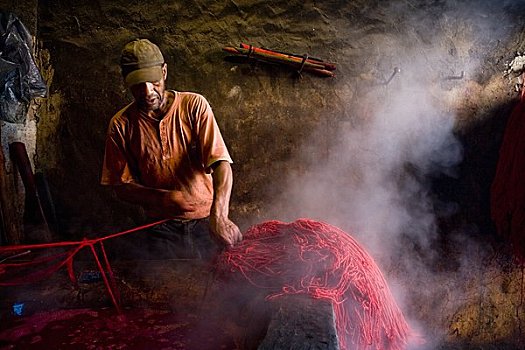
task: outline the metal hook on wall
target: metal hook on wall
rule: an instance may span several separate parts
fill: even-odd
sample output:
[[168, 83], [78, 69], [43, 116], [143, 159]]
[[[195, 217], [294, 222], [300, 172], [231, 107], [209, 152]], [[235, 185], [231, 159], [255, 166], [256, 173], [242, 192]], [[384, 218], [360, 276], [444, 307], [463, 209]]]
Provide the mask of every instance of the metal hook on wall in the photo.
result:
[[465, 76], [465, 72], [463, 71], [462, 70], [459, 76], [449, 76], [444, 78], [444, 80], [460, 80], [464, 78]]
[[396, 75], [401, 72], [401, 71], [399, 67], [395, 67], [393, 72], [389, 78], [382, 84], [385, 85], [385, 86], [389, 84]]

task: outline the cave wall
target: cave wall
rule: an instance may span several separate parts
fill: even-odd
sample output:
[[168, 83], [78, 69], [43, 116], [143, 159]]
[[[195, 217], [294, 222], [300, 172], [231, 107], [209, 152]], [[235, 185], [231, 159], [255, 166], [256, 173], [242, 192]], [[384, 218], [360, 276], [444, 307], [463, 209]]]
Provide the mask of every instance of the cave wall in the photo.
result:
[[[517, 97], [514, 77], [503, 76], [506, 65], [524, 47], [522, 17], [525, 7], [518, 1], [506, 1], [496, 4], [489, 1], [238, 1], [48, 1], [33, 2], [27, 7], [3, 0], [2, 7], [12, 9], [36, 33], [37, 55], [50, 92], [38, 108], [36, 168], [47, 176], [60, 220], [62, 238], [77, 238], [132, 227], [146, 220], [139, 209], [118, 200], [112, 191], [99, 185], [106, 127], [112, 115], [130, 100], [119, 73], [118, 63], [121, 47], [132, 38], [145, 37], [159, 44], [168, 64], [168, 86], [181, 91], [194, 91], [203, 94], [210, 102], [234, 160], [235, 181], [230, 216], [244, 229], [254, 223], [269, 219], [291, 220], [306, 216], [333, 223], [354, 234], [376, 255], [411, 316], [439, 337], [482, 343], [521, 339], [521, 270], [510, 261], [494, 232], [488, 212], [489, 189], [506, 120]], [[224, 46], [237, 46], [240, 42], [321, 58], [337, 65], [335, 78], [324, 78], [274, 65], [237, 63], [225, 60]], [[436, 310], [441, 316], [434, 325]], [[423, 280], [429, 288], [419, 288]], [[425, 118], [435, 111], [436, 118]]]
[[[309, 3], [299, 2], [196, 2], [170, 3], [161, 1], [147, 4], [114, 1], [84, 2], [40, 1], [38, 5], [38, 39], [43, 51], [49, 55], [48, 77], [50, 85], [50, 96], [40, 112], [39, 137], [39, 167], [49, 176], [66, 231], [90, 232], [93, 226], [119, 222], [130, 212], [119, 213], [126, 205], [117, 200], [110, 191], [98, 185], [106, 127], [111, 116], [130, 99], [119, 74], [118, 61], [120, 49], [130, 38], [147, 37], [160, 44], [169, 65], [168, 85], [176, 89], [200, 92], [209, 99], [234, 159], [235, 183], [231, 212], [244, 226], [278, 214], [273, 200], [287, 185], [288, 174], [303, 174], [311, 165], [334, 155], [334, 140], [345, 136], [337, 132], [363, 124], [370, 107], [410, 81], [404, 74], [410, 74], [410, 62], [404, 61], [405, 51], [420, 50], [422, 56], [429, 55], [425, 74], [418, 78], [430, 86], [447, 76], [454, 77], [467, 70], [465, 79], [442, 82], [436, 98], [455, 112], [456, 131], [461, 132], [492, 116], [491, 110], [512, 101], [515, 96], [511, 83], [501, 78], [504, 61], [510, 59], [518, 47], [519, 24], [515, 24], [516, 33], [506, 24], [504, 31], [487, 29], [496, 19], [481, 24], [475, 21], [495, 9], [474, 10], [469, 21], [463, 22], [453, 5], [443, 2], [420, 2], [411, 9], [416, 17], [412, 17], [396, 1], [384, 5], [367, 2], [347, 4], [336, 2]], [[337, 64], [336, 78], [321, 78], [304, 73], [299, 80], [293, 71], [276, 66], [237, 64], [226, 61], [223, 46], [237, 46], [240, 41], [300, 54], [307, 53]], [[398, 65], [403, 70], [388, 86], [382, 85]], [[508, 21], [513, 14], [512, 8], [501, 14]], [[300, 210], [291, 210], [290, 219], [300, 214]], [[461, 5], [461, 15], [468, 5]]]
[[[37, 98], [26, 102], [27, 111], [24, 123], [9, 123], [3, 117], [0, 121], [0, 163], [2, 167], [0, 183], [0, 212], [2, 218], [0, 228], [0, 244], [17, 244], [22, 242], [28, 237], [24, 232], [24, 222], [22, 214], [24, 210], [25, 189], [18, 171], [11, 160], [9, 145], [14, 142], [23, 142], [31, 165], [35, 166], [37, 135], [37, 112], [43, 99]], [[11, 12], [15, 14], [25, 27], [32, 34], [33, 46], [29, 49], [37, 50], [34, 42], [37, 25], [37, 14], [38, 6], [37, 1], [28, 0], [17, 2], [13, 1], [0, 8], [5, 12]]]
[[[105, 131], [109, 117], [131, 98], [122, 84], [117, 63], [121, 46], [131, 38], [148, 37], [159, 44], [169, 64], [168, 85], [176, 89], [196, 91], [206, 96], [211, 103], [235, 161], [236, 181], [232, 204], [233, 215], [244, 225], [277, 215], [272, 198], [284, 191], [286, 175], [307, 172], [310, 164], [331, 156], [334, 140], [342, 128], [352, 129], [366, 118], [364, 112], [410, 80], [402, 77], [409, 74], [411, 62], [404, 57], [407, 51], [420, 50], [420, 57], [428, 56], [426, 72], [417, 78], [434, 87], [439, 79], [452, 78], [467, 70], [465, 79], [440, 82], [438, 99], [455, 112], [456, 129], [460, 132], [491, 116], [490, 110], [516, 98], [511, 84], [500, 77], [504, 64], [519, 48], [519, 23], [507, 22], [503, 29], [485, 27], [499, 25], [497, 19], [486, 20], [487, 14], [497, 9], [505, 21], [511, 21], [517, 10], [510, 5], [471, 11], [468, 21], [461, 20], [469, 2], [460, 6], [444, 2], [419, 2], [411, 7], [393, 2], [382, 4], [359, 2], [344, 4], [336, 1], [319, 3], [289, 2], [184, 2], [175, 4], [161, 1], [148, 4], [113, 1], [85, 2], [39, 1], [38, 38], [43, 50], [50, 55], [50, 97], [43, 109], [39, 132], [39, 166], [50, 176], [66, 231], [88, 232], [95, 226], [123, 220], [119, 212], [123, 206], [108, 190], [98, 186]], [[306, 53], [338, 64], [336, 79], [325, 79], [303, 73], [301, 80], [296, 78], [293, 71], [263, 64], [252, 66], [227, 62], [222, 47], [236, 46], [240, 41], [300, 54]], [[398, 65], [402, 70], [385, 89], [383, 83]], [[315, 137], [315, 146], [307, 147], [310, 140]], [[68, 224], [72, 219], [78, 226]]]

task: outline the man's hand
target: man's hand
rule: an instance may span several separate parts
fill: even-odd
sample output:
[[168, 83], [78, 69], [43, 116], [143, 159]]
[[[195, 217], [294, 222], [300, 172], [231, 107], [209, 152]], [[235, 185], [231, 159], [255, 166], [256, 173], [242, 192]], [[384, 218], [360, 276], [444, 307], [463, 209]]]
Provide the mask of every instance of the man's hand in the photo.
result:
[[232, 170], [230, 164], [226, 161], [218, 161], [212, 165], [213, 172], [212, 172], [214, 191], [214, 197], [210, 213], [210, 226], [211, 234], [221, 242], [228, 246], [232, 246], [242, 240], [242, 235], [238, 227], [228, 218], [229, 206], [229, 202], [233, 180]]
[[210, 227], [211, 233], [214, 237], [227, 246], [232, 246], [242, 240], [242, 234], [240, 230], [236, 224], [232, 222], [229, 218], [225, 217], [210, 216]]

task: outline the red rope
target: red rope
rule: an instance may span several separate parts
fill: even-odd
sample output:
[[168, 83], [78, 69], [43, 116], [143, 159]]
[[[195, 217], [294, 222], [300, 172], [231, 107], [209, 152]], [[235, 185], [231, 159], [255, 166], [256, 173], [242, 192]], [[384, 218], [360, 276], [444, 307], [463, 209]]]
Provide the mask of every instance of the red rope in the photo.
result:
[[273, 299], [286, 294], [306, 294], [316, 298], [329, 300], [333, 303], [336, 319], [336, 325], [341, 349], [361, 349], [396, 350], [405, 348], [410, 334], [409, 327], [395, 301], [381, 272], [371, 257], [350, 235], [335, 227], [327, 224], [305, 219], [288, 224], [276, 221], [271, 221], [254, 226], [247, 231], [242, 242], [221, 254], [218, 261], [219, 270], [224, 274], [231, 272], [240, 272], [244, 278], [256, 287], [268, 289], [269, 293], [266, 299]]
[[[83, 247], [90, 247], [93, 256], [103, 278], [108, 293], [112, 301], [118, 312], [120, 312], [120, 299], [112, 270], [103, 245], [103, 241], [148, 228], [169, 221], [166, 219], [131, 229], [106, 236], [93, 239], [84, 238], [82, 241], [70, 242], [71, 241], [37, 244], [4, 246], [0, 247], [0, 253], [7, 252], [14, 252], [22, 250], [30, 250], [67, 247], [73, 247], [69, 251], [38, 258], [31, 261], [16, 263], [0, 263], [0, 286], [11, 286], [32, 283], [48, 277], [66, 264], [71, 281], [76, 284], [76, 280], [73, 269], [73, 258]], [[20, 274], [24, 268], [35, 268], [36, 266], [40, 269], [26, 273], [21, 276], [12, 277], [8, 279], [8, 277], [13, 275], [12, 271], [15, 270]], [[102, 264], [98, 255], [94, 247], [99, 242], [105, 269]], [[59, 260], [58, 262], [48, 267], [42, 268], [42, 266], [55, 260]]]
[[69, 241], [49, 243], [35, 244], [22, 245], [0, 246], [0, 253], [4, 252], [8, 252], [27, 249], [38, 249], [51, 248], [82, 245], [92, 244], [109, 239], [115, 238], [129, 233], [134, 232], [148, 228], [168, 221], [168, 219], [164, 219], [153, 223], [148, 224], [124, 231], [113, 234], [103, 237], [93, 239], [89, 239], [85, 238], [81, 241]]
[[120, 313], [120, 306], [114, 291], [110, 284], [110, 283], [98, 256], [96, 252], [94, 245], [90, 245], [91, 250], [102, 277], [105, 285], [107, 289], [109, 295], [118, 312]]
[[[26, 284], [47, 278], [57, 271], [63, 266], [71, 262], [74, 256], [82, 248], [81, 246], [67, 252], [45, 257], [35, 259], [34, 261], [19, 263], [6, 263], [0, 264], [0, 286], [12, 286]], [[58, 259], [62, 259], [52, 265], [42, 268], [46, 264]], [[17, 271], [18, 275], [9, 279], [6, 277], [11, 275], [13, 270]], [[20, 276], [21, 272], [25, 271], [24, 268], [31, 268], [32, 270]], [[33, 267], [38, 265], [40, 269], [35, 271]]]

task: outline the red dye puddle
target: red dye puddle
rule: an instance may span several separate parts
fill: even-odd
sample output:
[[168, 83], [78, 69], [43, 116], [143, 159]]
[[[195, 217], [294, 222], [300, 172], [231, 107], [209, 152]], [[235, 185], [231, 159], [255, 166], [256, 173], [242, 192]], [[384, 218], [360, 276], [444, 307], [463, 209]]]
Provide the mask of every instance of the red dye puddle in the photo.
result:
[[73, 349], [78, 350], [87, 349], [91, 350], [106, 349], [145, 349], [160, 350], [183, 349], [193, 350], [216, 349], [236, 349], [232, 336], [227, 334], [217, 323], [207, 320], [206, 324], [194, 314], [177, 314], [164, 310], [136, 309], [124, 310], [122, 315], [118, 315], [114, 309], [96, 310], [88, 309], [75, 309], [43, 312], [9, 321], [9, 328], [5, 329], [6, 324], [1, 325], [0, 336], [0, 349]]

